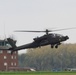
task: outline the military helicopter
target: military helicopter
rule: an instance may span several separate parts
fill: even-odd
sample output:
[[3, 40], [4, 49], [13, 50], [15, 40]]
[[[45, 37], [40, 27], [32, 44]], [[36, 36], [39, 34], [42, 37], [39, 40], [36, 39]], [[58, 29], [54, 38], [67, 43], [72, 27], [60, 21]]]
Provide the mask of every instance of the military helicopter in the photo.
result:
[[14, 51], [17, 51], [22, 49], [35, 48], [47, 45], [51, 45], [51, 48], [55, 48], [53, 47], [58, 48], [59, 45], [64, 41], [68, 40], [70, 38], [66, 35], [67, 36], [64, 36], [60, 34], [52, 33], [48, 33], [51, 32], [64, 30], [73, 29], [76, 27], [72, 28], [67, 28], [63, 29], [51, 30], [46, 29], [45, 31], [37, 31], [23, 30], [18, 30], [14, 32], [34, 32], [39, 33], [43, 32], [47, 34], [44, 34], [44, 35], [33, 39], [33, 42], [23, 45], [17, 47], [15, 44], [14, 40], [10, 38], [7, 38], [7, 39], [9, 43], [9, 44], [13, 47], [9, 48], [9, 51], [10, 49], [12, 54]]

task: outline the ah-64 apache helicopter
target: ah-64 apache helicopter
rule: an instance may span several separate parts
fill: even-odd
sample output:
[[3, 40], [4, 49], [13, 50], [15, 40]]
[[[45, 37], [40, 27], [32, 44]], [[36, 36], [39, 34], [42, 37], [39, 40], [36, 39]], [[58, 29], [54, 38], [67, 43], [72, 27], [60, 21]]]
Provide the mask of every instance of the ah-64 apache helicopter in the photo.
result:
[[45, 31], [37, 31], [23, 30], [18, 30], [14, 32], [39, 32], [37, 33], [41, 32], [45, 32], [47, 34], [42, 35], [44, 36], [38, 37], [33, 39], [33, 42], [23, 45], [17, 47], [15, 44], [16, 43], [12, 40], [14, 39], [9, 38], [7, 39], [9, 43], [9, 44], [13, 47], [9, 48], [9, 51], [10, 49], [12, 54], [14, 51], [17, 51], [22, 49], [35, 48], [47, 45], [51, 45], [51, 48], [55, 48], [53, 47], [57, 48], [58, 48], [58, 47], [61, 43], [62, 42], [67, 40], [70, 38], [68, 36], [64, 36], [59, 34], [52, 33], [48, 33], [51, 32], [58, 31], [70, 29], [74, 29], [76, 27], [72, 28], [60, 29], [54, 30], [50, 30], [46, 29]]

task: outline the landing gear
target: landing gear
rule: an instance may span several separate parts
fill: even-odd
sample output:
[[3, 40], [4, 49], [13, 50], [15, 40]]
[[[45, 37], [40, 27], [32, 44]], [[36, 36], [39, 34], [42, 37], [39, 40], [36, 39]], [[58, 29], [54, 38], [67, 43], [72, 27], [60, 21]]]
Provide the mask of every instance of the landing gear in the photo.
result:
[[51, 48], [55, 48], [53, 47], [58, 48], [58, 45], [53, 46], [55, 45], [51, 45]]
[[60, 43], [59, 43], [55, 45], [55, 48], [58, 48], [58, 45], [62, 44]]
[[55, 48], [58, 48], [58, 45], [56, 45]]
[[54, 48], [54, 45], [51, 45], [51, 48]]

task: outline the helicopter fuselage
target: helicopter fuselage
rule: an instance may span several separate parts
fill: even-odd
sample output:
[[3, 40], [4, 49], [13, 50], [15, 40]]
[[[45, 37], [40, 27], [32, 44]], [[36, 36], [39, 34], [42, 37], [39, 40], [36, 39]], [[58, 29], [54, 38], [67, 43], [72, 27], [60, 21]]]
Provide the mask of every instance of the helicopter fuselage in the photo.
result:
[[40, 37], [35, 38], [32, 40], [35, 40], [31, 43], [19, 46], [14, 48], [14, 50], [18, 50], [31, 48], [35, 48], [47, 45], [51, 45], [51, 47], [52, 49], [55, 45], [55, 48], [58, 48], [58, 45], [62, 44], [60, 43], [67, 40], [68, 39], [70, 38], [67, 36], [63, 36], [59, 34], [47, 34], [49, 35], [44, 35]]
[[8, 49], [12, 51], [10, 52], [13, 53], [13, 52], [18, 50], [31, 48], [35, 48], [48, 45], [51, 45], [51, 48], [55, 48], [53, 47], [58, 48], [59, 45], [64, 41], [68, 40], [70, 38], [68, 36], [64, 36], [59, 34], [52, 33], [48, 33], [51, 32], [58, 31], [72, 29], [76, 29], [76, 27], [73, 28], [67, 28], [63, 29], [49, 30], [47, 29], [42, 31], [38, 30], [32, 31], [34, 30], [17, 30], [14, 32], [31, 32], [36, 33], [34, 32], [39, 33], [46, 33], [46, 34], [40, 37], [35, 38], [34, 37], [33, 42], [23, 45], [19, 46], [16, 46], [13, 39], [9, 38], [7, 39], [9, 43], [11, 46], [12, 47]]

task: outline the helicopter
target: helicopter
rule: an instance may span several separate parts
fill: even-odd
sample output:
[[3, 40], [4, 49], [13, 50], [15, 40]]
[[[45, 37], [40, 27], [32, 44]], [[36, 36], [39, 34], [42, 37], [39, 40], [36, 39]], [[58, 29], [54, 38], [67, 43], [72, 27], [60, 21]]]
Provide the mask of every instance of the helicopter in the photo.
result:
[[76, 27], [73, 28], [67, 28], [63, 29], [51, 30], [46, 29], [45, 31], [39, 31], [25, 30], [17, 30], [14, 32], [34, 32], [39, 33], [44, 32], [45, 34], [39, 37], [33, 38], [33, 42], [19, 46], [16, 46], [16, 45], [13, 39], [9, 38], [7, 38], [8, 41], [11, 46], [12, 47], [8, 49], [11, 50], [11, 54], [15, 51], [21, 50], [22, 49], [35, 48], [48, 45], [51, 45], [51, 48], [55, 48], [53, 47], [58, 48], [59, 44], [60, 46], [62, 42], [67, 40], [70, 38], [66, 35], [67, 36], [60, 35], [62, 34], [52, 33], [48, 33], [51, 32], [64, 30], [73, 29]]

